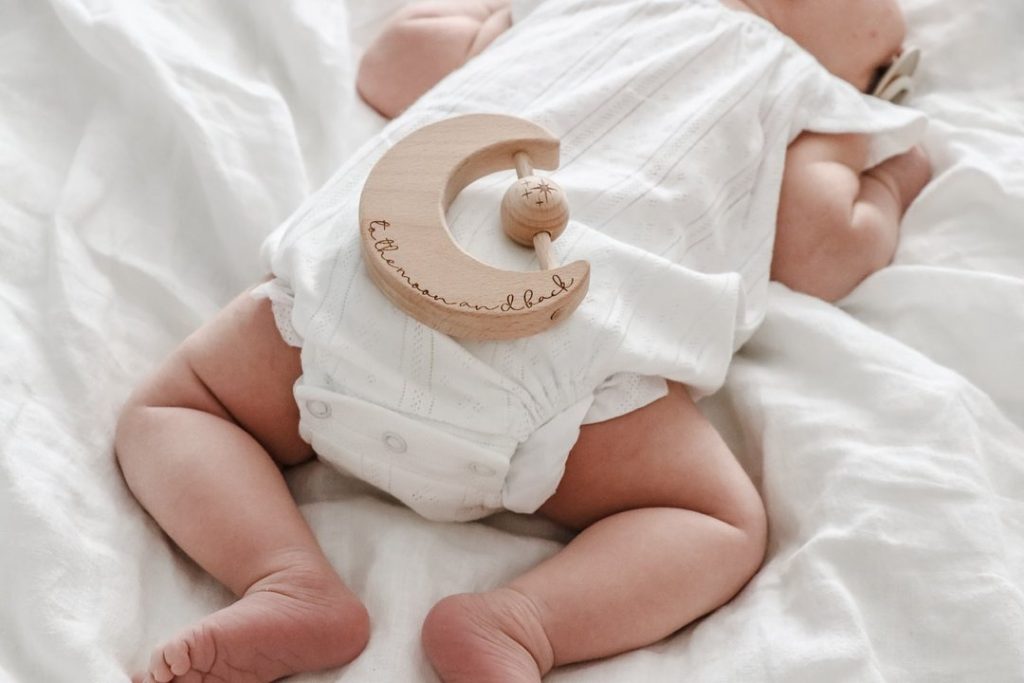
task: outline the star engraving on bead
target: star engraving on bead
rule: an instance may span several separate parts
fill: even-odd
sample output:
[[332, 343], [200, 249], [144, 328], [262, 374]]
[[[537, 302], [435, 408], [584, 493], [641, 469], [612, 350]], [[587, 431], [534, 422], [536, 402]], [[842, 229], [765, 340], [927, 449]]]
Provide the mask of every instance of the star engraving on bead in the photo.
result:
[[533, 203], [539, 206], [546, 204], [550, 198], [551, 193], [556, 192], [556, 189], [543, 180], [532, 186], [528, 183], [524, 183], [525, 190], [521, 197], [528, 198], [532, 197], [534, 191], [539, 192], [541, 196]]

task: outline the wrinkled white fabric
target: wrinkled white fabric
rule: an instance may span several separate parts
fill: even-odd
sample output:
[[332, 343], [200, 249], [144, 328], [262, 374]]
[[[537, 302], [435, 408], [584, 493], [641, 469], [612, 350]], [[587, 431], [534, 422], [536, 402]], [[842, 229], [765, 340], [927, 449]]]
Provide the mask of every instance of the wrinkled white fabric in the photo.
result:
[[[863, 95], [830, 73], [769, 23], [751, 14], [729, 10], [714, 0], [680, 2], [661, 0], [548, 0], [471, 63], [435, 88], [368, 145], [266, 242], [264, 255], [278, 282], [266, 288], [275, 300], [285, 288], [294, 293], [290, 323], [282, 332], [302, 337], [303, 387], [314, 387], [390, 410], [418, 445], [401, 457], [369, 458], [344, 425], [366, 426], [364, 411], [335, 411], [330, 420], [302, 418], [319, 456], [356, 476], [373, 481], [429, 518], [448, 520], [481, 517], [503, 507], [531, 513], [554, 492], [580, 424], [560, 419], [561, 439], [543, 441], [546, 481], [512, 476], [503, 493], [529, 505], [514, 508], [498, 494], [506, 472], [539, 460], [531, 435], [601, 389], [602, 420], [624, 414], [664, 395], [664, 382], [607, 382], [614, 375], [669, 378], [704, 396], [722, 386], [733, 352], [748, 340], [763, 318], [786, 146], [803, 130], [872, 133], [872, 163], [910, 148], [924, 132], [922, 115]], [[390, 304], [368, 275], [361, 257], [358, 209], [362, 183], [383, 153], [403, 135], [439, 119], [475, 112], [511, 113], [543, 125], [562, 141], [562, 161], [556, 175], [572, 206], [572, 221], [553, 247], [559, 261], [588, 260], [593, 271], [587, 297], [571, 316], [543, 334], [506, 342], [465, 342], [428, 328]], [[450, 209], [452, 234], [474, 257], [500, 268], [535, 269], [535, 255], [508, 240], [500, 228], [498, 207], [512, 172], [481, 181], [461, 195]], [[432, 439], [429, 429], [459, 434], [475, 448], [489, 449], [502, 466], [480, 465], [494, 476], [483, 479]], [[535, 482], [534, 491], [512, 490], [512, 481]], [[432, 273], [409, 271], [415, 281], [430, 284]], [[566, 43], [575, 45], [570, 59], [558, 61]]]
[[[110, 448], [117, 410], [128, 393], [185, 335], [263, 273], [256, 255], [257, 242], [384, 123], [356, 100], [351, 81], [357, 50], [397, 1], [153, 2], [149, 0], [5, 0], [0, 12], [0, 681], [125, 682], [148, 661], [151, 646], [233, 598], [177, 551], [126, 491]], [[1024, 679], [1024, 392], [1024, 233], [1024, 84], [1017, 73], [1022, 4], [905, 0], [911, 42], [924, 50], [914, 103], [931, 118], [925, 142], [937, 175], [904, 220], [896, 264], [870, 278], [837, 308], [771, 286], [765, 323], [735, 358], [722, 391], [700, 402], [755, 480], [767, 504], [771, 535], [766, 565], [734, 602], [649, 649], [550, 673], [550, 683], [692, 682], [1017, 682]], [[288, 472], [291, 489], [330, 560], [369, 607], [375, 630], [365, 654], [341, 670], [297, 677], [302, 683], [436, 682], [418, 644], [419, 626], [433, 603], [451, 593], [491, 589], [557, 551], [568, 536], [538, 518], [499, 514], [481, 523], [437, 525], [318, 462]], [[307, 182], [289, 177], [304, 166]]]

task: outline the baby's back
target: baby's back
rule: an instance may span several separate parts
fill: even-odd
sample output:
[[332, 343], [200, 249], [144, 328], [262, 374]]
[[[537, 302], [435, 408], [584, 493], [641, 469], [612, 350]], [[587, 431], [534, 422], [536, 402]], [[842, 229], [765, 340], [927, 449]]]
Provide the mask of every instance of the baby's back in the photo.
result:
[[[762, 20], [722, 8], [715, 0], [687, 3], [626, 0], [598, 4], [549, 0], [471, 63], [435, 88], [395, 123], [323, 193], [321, 222], [308, 215], [285, 226], [268, 242], [274, 272], [316, 305], [299, 306], [293, 322], [307, 346], [321, 329], [332, 341], [323, 350], [348, 378], [364, 376], [367, 398], [393, 404], [408, 381], [393, 386], [371, 385], [366, 365], [337, 350], [368, 338], [444, 337], [419, 327], [380, 298], [358, 263], [356, 211], [361, 183], [388, 143], [427, 123], [468, 112], [513, 113], [545, 126], [562, 140], [562, 163], [554, 174], [570, 198], [573, 221], [554, 247], [559, 261], [586, 259], [593, 265], [591, 288], [583, 304], [569, 319], [546, 334], [514, 342], [458, 344], [436, 341], [463, 358], [450, 369], [482, 363], [516, 385], [524, 403], [545, 405], [537, 416], [560, 410], [618, 372], [667, 377], [708, 393], [720, 386], [732, 354], [760, 322], [769, 269], [776, 208], [786, 145], [793, 138], [799, 89], [787, 87], [816, 64]], [[456, 240], [475, 257], [504, 269], [536, 269], [534, 253], [510, 243], [499, 228], [497, 208], [510, 176], [502, 173], [465, 189], [448, 214]], [[532, 383], [521, 379], [539, 373], [546, 379]]]

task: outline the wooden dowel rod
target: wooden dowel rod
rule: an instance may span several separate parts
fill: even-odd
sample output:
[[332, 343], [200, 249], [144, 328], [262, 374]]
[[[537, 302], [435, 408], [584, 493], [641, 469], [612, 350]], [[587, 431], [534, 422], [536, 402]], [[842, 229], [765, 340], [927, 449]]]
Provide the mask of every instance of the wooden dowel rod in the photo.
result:
[[542, 270], [550, 270], [555, 268], [554, 260], [552, 250], [552, 243], [550, 234], [547, 232], [540, 232], [534, 235], [533, 241], [534, 247]]
[[514, 158], [517, 174], [520, 179], [528, 176], [533, 175], [533, 171], [532, 164], [528, 155], [526, 152], [518, 152], [514, 154]]

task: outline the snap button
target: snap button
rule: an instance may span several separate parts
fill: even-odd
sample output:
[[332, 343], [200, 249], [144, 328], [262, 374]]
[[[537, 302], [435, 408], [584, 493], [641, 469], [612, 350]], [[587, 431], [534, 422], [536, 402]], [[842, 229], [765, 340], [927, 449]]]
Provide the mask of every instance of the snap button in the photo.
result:
[[331, 414], [331, 406], [324, 402], [319, 400], [310, 400], [306, 402], [306, 407], [313, 416], [323, 419], [329, 417]]
[[382, 438], [385, 445], [388, 449], [395, 453], [404, 453], [407, 449], [407, 445], [404, 439], [398, 434], [389, 431], [384, 433]]
[[469, 469], [475, 474], [486, 477], [494, 476], [496, 474], [496, 470], [486, 465], [475, 462], [469, 465]]

